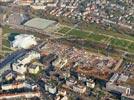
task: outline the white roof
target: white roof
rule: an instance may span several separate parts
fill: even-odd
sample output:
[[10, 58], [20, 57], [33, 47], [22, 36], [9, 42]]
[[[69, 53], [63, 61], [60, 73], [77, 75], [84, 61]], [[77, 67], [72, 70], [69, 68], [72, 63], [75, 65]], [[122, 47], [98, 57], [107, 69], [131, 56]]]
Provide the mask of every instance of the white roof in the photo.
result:
[[12, 42], [14, 48], [18, 48], [21, 49], [19, 48], [27, 49], [31, 47], [33, 45], [37, 45], [37, 43], [35, 37], [33, 35], [21, 34], [22, 35], [18, 35], [14, 38], [16, 39]]

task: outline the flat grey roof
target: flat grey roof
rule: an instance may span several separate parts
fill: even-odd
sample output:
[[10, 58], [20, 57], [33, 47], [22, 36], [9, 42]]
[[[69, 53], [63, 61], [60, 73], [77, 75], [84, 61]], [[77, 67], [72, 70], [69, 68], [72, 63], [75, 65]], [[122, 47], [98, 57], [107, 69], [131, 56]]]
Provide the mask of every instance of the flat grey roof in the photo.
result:
[[47, 28], [52, 25], [56, 23], [56, 21], [49, 20], [40, 18], [34, 18], [28, 21], [24, 24], [26, 26], [35, 28], [39, 29], [43, 29]]

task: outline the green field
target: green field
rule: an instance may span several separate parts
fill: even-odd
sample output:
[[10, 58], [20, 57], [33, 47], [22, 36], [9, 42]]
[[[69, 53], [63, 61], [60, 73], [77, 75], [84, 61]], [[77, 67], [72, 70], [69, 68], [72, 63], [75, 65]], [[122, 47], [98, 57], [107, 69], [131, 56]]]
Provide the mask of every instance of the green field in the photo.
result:
[[128, 46], [128, 50], [132, 52], [134, 52], [134, 42], [132, 43]]
[[126, 48], [127, 48], [130, 43], [129, 41], [118, 39], [112, 39], [111, 42], [112, 45], [117, 47]]
[[101, 41], [102, 42], [107, 40], [109, 38], [103, 35], [93, 34], [92, 34], [90, 35], [89, 35], [88, 39], [92, 39], [91, 40], [100, 42]]
[[2, 50], [5, 51], [12, 51], [10, 48], [2, 47]]
[[101, 28], [101, 27], [96, 24], [89, 24], [87, 25], [85, 26], [87, 27], [82, 26], [82, 28], [88, 31], [91, 31], [97, 34], [104, 34], [112, 36], [121, 38], [125, 39], [132, 40], [134, 41], [134, 37], [128, 35], [124, 33], [120, 33], [115, 30], [111, 28], [107, 28], [106, 30]]
[[75, 29], [71, 30], [68, 34], [65, 35], [70, 35], [76, 37], [85, 39], [89, 34], [90, 33], [82, 31], [80, 30]]
[[[71, 36], [87, 40], [90, 42], [91, 41], [93, 41], [97, 43], [100, 42], [98, 43], [102, 43], [106, 44], [109, 43], [115, 47], [119, 48], [120, 49], [132, 52], [134, 52], [134, 43], [132, 43], [133, 40], [130, 41], [122, 38], [115, 38], [108, 35], [102, 34], [97, 34], [90, 32], [77, 29], [72, 29], [71, 31], [71, 28], [62, 28], [63, 29], [59, 31], [62, 33], [64, 33], [69, 32], [64, 36]], [[68, 30], [70, 29], [70, 31]]]
[[3, 26], [3, 34], [9, 33], [13, 31], [14, 30], [9, 27], [9, 26], [5, 26], [4, 28]]
[[71, 30], [67, 35], [69, 35], [80, 38], [88, 40], [90, 40], [98, 42], [103, 42], [109, 38], [110, 37], [103, 36], [105, 35], [92, 34], [81, 30], [75, 29]]
[[9, 47], [10, 47], [10, 42], [8, 40], [4, 39], [3, 38], [2, 42], [4, 46]]
[[3, 57], [2, 58], [8, 54], [9, 52], [13, 52], [12, 51], [10, 48], [10, 42], [8, 40], [8, 36], [9, 34], [7, 33], [10, 33], [14, 31], [14, 30], [9, 27], [9, 26], [5, 26], [1, 28], [3, 29], [2, 36], [3, 36], [2, 43], [2, 55]]
[[63, 33], [64, 33], [64, 34], [70, 30], [70, 28], [68, 27], [63, 27], [57, 32]]

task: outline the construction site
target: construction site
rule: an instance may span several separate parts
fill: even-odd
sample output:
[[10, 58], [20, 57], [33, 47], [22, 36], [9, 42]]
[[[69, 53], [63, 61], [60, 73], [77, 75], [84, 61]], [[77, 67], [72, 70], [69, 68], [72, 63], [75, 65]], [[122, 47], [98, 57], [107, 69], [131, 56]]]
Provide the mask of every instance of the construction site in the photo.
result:
[[[57, 55], [63, 58], [66, 58], [67, 60], [67, 64], [64, 66], [69, 67], [73, 69], [74, 68], [73, 66], [75, 66], [75, 68], [77, 72], [85, 75], [86, 76], [92, 76], [96, 78], [104, 80], [108, 80], [108, 79], [113, 72], [118, 70], [119, 66], [121, 65], [122, 61], [118, 60], [114, 60], [113, 58], [104, 56], [102, 55], [94, 54], [96, 53], [89, 52], [85, 50], [81, 50], [71, 46], [63, 44], [56, 42], [49, 41], [45, 46], [45, 47], [42, 48], [42, 54], [50, 54], [48, 53], [53, 52]], [[74, 65], [72, 63], [76, 63]]]
[[[119, 59], [115, 59], [109, 56], [101, 55], [103, 54], [91, 52], [84, 49], [79, 48], [75, 46], [68, 42], [62, 41], [57, 40], [59, 39], [47, 39], [44, 37], [43, 39], [43, 35], [40, 39], [39, 35], [41, 34], [37, 35], [39, 41], [35, 44], [37, 46], [27, 46], [30, 48], [35, 50], [38, 49], [39, 54], [40, 52], [41, 57], [44, 57], [40, 64], [42, 68], [40, 69], [45, 69], [47, 74], [49, 70], [50, 70], [49, 65], [52, 61], [54, 63], [52, 63], [55, 67], [55, 68], [54, 72], [51, 72], [49, 73], [51, 78], [53, 79], [53, 75], [59, 74], [63, 77], [65, 77], [65, 79], [69, 77], [76, 77], [78, 80], [78, 82], [81, 77], [82, 79], [89, 78], [93, 78], [94, 80], [98, 80], [105, 81], [104, 86], [106, 85], [106, 89], [109, 91], [113, 91], [113, 90], [118, 92], [125, 93], [128, 88], [129, 88], [134, 85], [134, 84], [132, 80], [134, 79], [133, 72], [133, 65], [134, 65], [131, 61], [131, 63], [123, 62], [125, 61], [121, 58]], [[5, 59], [3, 63], [0, 63], [0, 67], [3, 68], [4, 65], [8, 63], [13, 63], [12, 60], [13, 58], [14, 60], [19, 58], [26, 54], [26, 52], [30, 52], [27, 50], [20, 50], [19, 52], [16, 48], [20, 47], [23, 48], [23, 46], [20, 42], [17, 46], [11, 48], [13, 53], [12, 53]], [[113, 76], [114, 78], [115, 73], [118, 73], [118, 77], [116, 77], [115, 82], [114, 80], [112, 84], [110, 80]], [[24, 35], [27, 37], [32, 36], [30, 34], [27, 36], [24, 34], [19, 34], [18, 36]], [[3, 33], [3, 38], [7, 40], [6, 36]], [[23, 42], [24, 41], [26, 40], [21, 38]], [[12, 45], [7, 46], [10, 48], [11, 46]], [[43, 80], [44, 79], [41, 75], [40, 78], [41, 76]], [[119, 85], [121, 87], [116, 87]], [[128, 84], [130, 87], [127, 87]], [[30, 44], [28, 45], [32, 45], [34, 44]], [[123, 80], [124, 78], [125, 80], [125, 81]], [[16, 50], [18, 51], [14, 51], [15, 50]]]
[[[51, 40], [49, 40], [41, 50], [42, 54], [46, 54], [46, 55], [53, 52], [54, 54], [58, 55], [60, 59], [64, 58], [65, 59], [67, 59], [66, 65], [64, 62], [62, 65], [58, 64], [58, 70], [57, 68], [55, 72], [59, 72], [62, 70], [66, 70], [64, 71], [71, 70], [72, 72], [72, 74], [70, 74], [79, 79], [85, 80], [87, 78], [92, 78], [98, 80], [104, 81], [105, 82], [104, 85], [105, 86], [107, 91], [109, 91], [113, 93], [121, 94], [129, 97], [131, 95], [132, 97], [130, 98], [133, 98], [133, 93], [134, 93], [133, 89], [134, 81], [133, 83], [134, 77], [134, 73], [133, 75], [134, 69], [134, 63], [132, 62], [125, 61], [125, 60], [121, 58], [119, 59], [118, 60], [111, 57], [106, 56], [87, 51], [86, 50], [77, 48], [68, 44], [64, 44], [60, 42]], [[55, 61], [58, 63], [59, 61], [60, 63], [59, 59]]]

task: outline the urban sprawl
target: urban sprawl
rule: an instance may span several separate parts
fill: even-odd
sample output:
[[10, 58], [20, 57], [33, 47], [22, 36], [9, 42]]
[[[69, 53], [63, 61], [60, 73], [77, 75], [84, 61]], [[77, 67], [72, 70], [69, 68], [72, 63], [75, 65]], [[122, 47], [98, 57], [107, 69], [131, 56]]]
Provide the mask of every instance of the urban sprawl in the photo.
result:
[[0, 0], [0, 100], [70, 100], [134, 100], [134, 28], [134, 0]]

